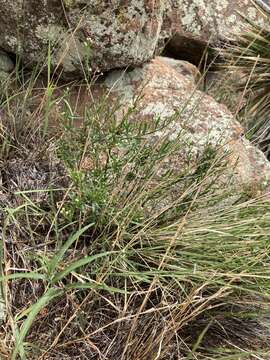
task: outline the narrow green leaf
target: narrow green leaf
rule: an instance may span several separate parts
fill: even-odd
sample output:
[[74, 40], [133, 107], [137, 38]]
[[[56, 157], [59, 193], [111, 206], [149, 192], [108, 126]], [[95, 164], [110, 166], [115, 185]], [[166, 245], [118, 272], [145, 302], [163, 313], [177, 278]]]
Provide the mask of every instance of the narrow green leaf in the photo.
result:
[[90, 224], [89, 224], [84, 227], [71, 236], [69, 238], [63, 245], [58, 252], [51, 260], [48, 264], [48, 273], [51, 275], [53, 275], [53, 271], [54, 272], [57, 265], [62, 259], [65, 253], [74, 242], [87, 230], [92, 226], [95, 225], [92, 223]]
[[16, 360], [18, 353], [22, 354], [24, 353], [23, 346], [23, 342], [32, 324], [40, 310], [46, 306], [50, 301], [56, 297], [57, 297], [63, 293], [63, 290], [57, 289], [49, 289], [49, 290], [45, 292], [43, 296], [32, 306], [31, 305], [31, 310], [28, 315], [26, 319], [23, 323], [18, 333], [18, 336], [16, 340], [16, 344], [14, 350], [12, 354], [12, 360]]
[[105, 252], [103, 253], [90, 256], [80, 259], [72, 263], [68, 266], [62, 271], [56, 274], [52, 280], [52, 284], [54, 284], [58, 281], [59, 281], [76, 269], [88, 264], [100, 258], [113, 254], [118, 253], [115, 251], [108, 251], [110, 252]]
[[0, 276], [0, 282], [17, 279], [24, 279], [41, 280], [47, 280], [47, 276], [43, 274], [40, 274], [32, 272], [26, 272], [28, 273], [22, 272], [24, 273], [16, 273], [8, 275], [2, 276]]
[[124, 290], [117, 288], [108, 286], [104, 283], [101, 284], [93, 282], [94, 283], [88, 282], [86, 283], [75, 283], [65, 286], [65, 290], [78, 290], [95, 289], [99, 289], [106, 290], [111, 293], [118, 293], [125, 294], [130, 293], [125, 290]]

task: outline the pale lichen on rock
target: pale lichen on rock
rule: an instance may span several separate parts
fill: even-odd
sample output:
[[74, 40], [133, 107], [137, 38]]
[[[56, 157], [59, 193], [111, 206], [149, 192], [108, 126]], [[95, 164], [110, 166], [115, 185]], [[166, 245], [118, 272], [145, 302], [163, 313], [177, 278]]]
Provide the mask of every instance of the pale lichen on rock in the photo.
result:
[[84, 70], [82, 65], [86, 63], [93, 71], [107, 71], [114, 68], [139, 65], [151, 59], [154, 55], [162, 28], [164, 15], [170, 1], [159, 0], [153, 3], [146, 0], [120, 1], [84, 1], [68, 0], [56, 2], [51, 0], [42, 0], [38, 2], [31, 0], [24, 2], [20, 0], [14, 0], [6, 6], [6, 1], [0, 0], [0, 46], [9, 51], [19, 54], [26, 65], [41, 63], [46, 63], [49, 45], [51, 44], [51, 60], [53, 65], [58, 66], [63, 75], [82, 75]]
[[179, 0], [179, 5], [182, 10], [182, 20], [180, 17], [179, 21], [183, 26], [184, 31], [198, 37], [202, 40], [207, 41], [212, 38], [214, 40], [220, 38], [222, 39], [230, 37], [242, 30], [245, 25], [245, 22], [242, 16], [247, 17], [251, 20], [256, 22], [261, 25], [265, 24], [267, 20], [262, 15], [254, 5], [251, 0], [238, 0], [234, 1], [230, 0], [215, 0], [211, 1], [205, 0]]

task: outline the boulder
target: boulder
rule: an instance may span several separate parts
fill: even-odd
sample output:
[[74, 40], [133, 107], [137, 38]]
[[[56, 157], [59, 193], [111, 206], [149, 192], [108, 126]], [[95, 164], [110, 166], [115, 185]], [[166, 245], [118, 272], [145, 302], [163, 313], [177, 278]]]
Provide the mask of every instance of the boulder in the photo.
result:
[[178, 0], [178, 8], [174, 10], [178, 13], [180, 8], [180, 15], [177, 15], [179, 20], [177, 26], [174, 26], [175, 31], [175, 35], [169, 43], [167, 49], [168, 53], [176, 58], [187, 59], [197, 63], [199, 62], [207, 44], [216, 44], [218, 41], [231, 39], [245, 28], [246, 23], [244, 18], [246, 17], [261, 26], [269, 26], [267, 18], [259, 8], [254, 4], [264, 4], [264, 0], [211, 0]]
[[196, 38], [206, 42], [210, 41], [214, 41], [218, 39], [225, 39], [230, 38], [233, 34], [238, 33], [246, 26], [242, 16], [246, 17], [262, 26], [266, 24], [266, 18], [255, 6], [253, 0], [215, 0], [211, 1], [205, 0], [180, 0], [182, 12], [182, 16], [180, 20], [184, 32], [193, 36]]
[[[200, 91], [191, 75], [196, 74], [196, 70], [192, 71], [192, 65], [177, 61], [161, 57], [157, 57], [148, 64], [130, 71], [114, 71], [107, 75], [103, 85], [97, 85], [100, 92], [109, 92], [110, 96], [121, 99], [121, 116], [132, 106], [138, 97], [140, 98], [138, 110], [134, 116], [134, 121], [153, 121], [156, 117], [165, 121], [171, 117], [169, 126], [155, 135], [161, 138], [166, 134], [173, 138], [181, 133], [187, 148], [187, 155], [190, 160], [191, 151], [195, 159], [201, 154], [207, 146], [215, 147], [222, 154], [228, 154], [227, 174], [234, 184], [243, 189], [249, 187], [253, 189], [260, 189], [268, 185], [270, 178], [270, 164], [262, 152], [252, 145], [244, 136], [242, 127], [231, 113], [225, 106], [218, 103], [210, 96]], [[185, 154], [181, 152], [178, 157], [172, 162], [176, 168], [182, 166], [185, 161]], [[87, 97], [83, 102], [88, 103]], [[94, 93], [95, 98], [99, 92]], [[83, 101], [81, 94], [79, 99]], [[103, 87], [102, 91], [99, 86]]]
[[167, 43], [167, 51], [174, 57], [199, 62], [201, 56], [207, 43], [230, 37], [232, 33], [237, 32], [243, 28], [244, 22], [239, 13], [262, 25], [266, 23], [265, 17], [255, 7], [252, 0], [215, 0], [211, 1], [205, 0], [111, 0], [107, 1], [67, 0], [60, 1], [54, 0], [29, 0], [24, 2], [20, 0], [0, 0], [0, 47], [5, 51], [18, 54], [27, 66], [39, 65], [50, 66], [64, 77], [69, 78], [81, 76], [87, 73], [105, 72], [112, 69], [138, 66], [152, 59], [155, 54], [159, 54]]
[[[171, 0], [159, 0], [155, 1], [143, 0], [111, 0], [107, 1], [67, 0], [60, 1], [56, 0], [30, 0], [26, 1], [16, 0], [0, 0], [0, 47], [7, 51], [20, 55], [24, 64], [29, 65], [38, 64], [51, 65], [67, 77], [83, 75], [84, 71], [97, 72], [103, 72], [116, 68], [139, 65], [151, 59], [157, 48], [162, 47], [161, 32], [163, 37], [170, 36], [173, 20], [176, 14], [171, 5]], [[50, 50], [51, 56], [47, 57]]]

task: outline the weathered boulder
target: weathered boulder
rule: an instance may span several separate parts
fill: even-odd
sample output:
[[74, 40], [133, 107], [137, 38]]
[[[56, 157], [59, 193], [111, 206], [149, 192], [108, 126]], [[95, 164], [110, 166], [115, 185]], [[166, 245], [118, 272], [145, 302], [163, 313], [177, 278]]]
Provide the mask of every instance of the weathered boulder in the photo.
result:
[[[243, 135], [243, 129], [226, 107], [216, 102], [213, 98], [197, 89], [197, 86], [192, 78], [192, 65], [187, 68], [185, 63], [174, 61], [166, 58], [158, 57], [148, 64], [128, 72], [119, 70], [111, 73], [105, 78], [105, 91], [110, 90], [110, 96], [121, 97], [122, 111], [125, 112], [134, 102], [139, 95], [140, 100], [139, 110], [133, 120], [140, 121], [150, 121], [158, 117], [164, 120], [174, 117], [169, 126], [165, 131], [173, 138], [181, 132], [188, 149], [192, 148], [192, 152], [195, 158], [209, 145], [219, 149], [221, 153], [228, 153], [228, 159], [227, 174], [237, 186], [244, 187], [249, 186], [253, 189], [267, 186], [270, 179], [270, 164], [262, 152], [252, 145]], [[174, 165], [181, 166], [185, 160], [182, 152], [177, 159], [173, 161]], [[157, 136], [161, 137], [165, 134], [161, 131]], [[189, 159], [191, 154], [187, 149]]]
[[[139, 65], [151, 59], [157, 47], [161, 46], [160, 39], [161, 32], [169, 36], [175, 14], [169, 0], [150, 1], [146, 0], [133, 0], [129, 1], [111, 0], [107, 1], [67, 0], [60, 1], [56, 0], [30, 0], [26, 1], [16, 0], [0, 0], [0, 47], [7, 51], [19, 54], [25, 64], [51, 64], [65, 75], [82, 75], [84, 71], [105, 71], [116, 68]], [[51, 57], [48, 61], [48, 49], [51, 49]]]
[[[191, 59], [195, 62], [199, 62], [202, 54], [209, 43], [215, 43], [220, 40], [225, 40], [232, 39], [238, 33], [243, 30], [246, 24], [244, 18], [245, 17], [262, 26], [268, 24], [267, 18], [259, 8], [255, 5], [255, 1], [251, 0], [178, 0], [178, 7], [175, 11], [178, 13], [180, 9], [180, 15], [177, 15], [179, 20], [175, 29], [175, 35], [168, 44], [168, 52], [177, 58]], [[263, 3], [263, 0], [256, 0], [256, 3]]]
[[[242, 28], [244, 23], [239, 13], [261, 24], [266, 22], [265, 18], [256, 8], [251, 0], [216, 0], [212, 1], [204, 0], [159, 0], [155, 1], [143, 0], [111, 0], [107, 1], [67, 0], [60, 1], [52, 0], [30, 0], [26, 1], [16, 0], [7, 1], [0, 0], [0, 48], [20, 56], [24, 64], [31, 66], [37, 64], [46, 66], [50, 65], [65, 77], [81, 76], [86, 72], [105, 72], [112, 69], [140, 65], [152, 59], [154, 55], [161, 52], [165, 44], [168, 44], [167, 49], [175, 58], [188, 59], [194, 59], [198, 62], [206, 44], [212, 41], [227, 38]], [[48, 58], [48, 50], [52, 54]]]
[[245, 22], [241, 16], [242, 15], [259, 24], [262, 25], [266, 24], [266, 19], [258, 9], [254, 6], [254, 2], [251, 0], [215, 0], [211, 1], [203, 0], [180, 0], [182, 12], [182, 17], [180, 21], [184, 31], [203, 41], [207, 42], [210, 40], [215, 40], [221, 38], [227, 38], [236, 33], [242, 30], [245, 25]]

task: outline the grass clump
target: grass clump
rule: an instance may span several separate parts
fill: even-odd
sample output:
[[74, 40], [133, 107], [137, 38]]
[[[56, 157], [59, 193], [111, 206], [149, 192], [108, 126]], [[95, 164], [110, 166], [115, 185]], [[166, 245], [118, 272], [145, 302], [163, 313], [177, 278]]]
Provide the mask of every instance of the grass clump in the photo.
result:
[[[124, 114], [119, 117], [119, 103], [109, 104], [105, 99], [87, 107], [79, 126], [74, 126], [74, 110], [67, 94], [56, 99], [50, 94], [49, 98], [53, 103], [31, 109], [35, 92], [31, 83], [26, 88], [6, 98], [3, 103], [6, 120], [2, 125], [2, 165], [1, 210], [2, 215], [1, 274], [1, 289], [8, 315], [1, 326], [0, 357], [4, 359], [194, 359], [256, 358], [269, 352], [269, 334], [265, 317], [269, 304], [269, 275], [268, 271], [270, 222], [269, 202], [265, 199], [242, 199], [240, 194], [236, 198], [223, 178], [228, 161], [210, 146], [206, 147], [199, 157], [191, 157], [192, 149], [187, 149], [183, 134], [171, 137], [171, 126], [181, 113], [165, 122], [158, 119], [145, 123], [136, 122], [137, 103]], [[60, 103], [62, 130], [53, 135], [44, 130], [43, 122], [30, 122], [31, 117], [42, 118], [46, 112], [46, 129], [56, 102]], [[10, 107], [11, 102], [20, 104], [23, 98], [29, 111], [15, 121], [28, 131], [18, 138], [13, 123], [15, 107]], [[30, 127], [22, 126], [23, 121], [29, 121]]]

